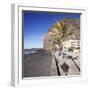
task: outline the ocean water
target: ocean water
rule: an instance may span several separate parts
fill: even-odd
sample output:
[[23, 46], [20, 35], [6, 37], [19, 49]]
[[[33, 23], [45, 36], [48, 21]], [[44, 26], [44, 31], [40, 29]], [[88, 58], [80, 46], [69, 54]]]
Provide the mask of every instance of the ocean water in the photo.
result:
[[29, 51], [24, 51], [24, 54], [29, 54], [37, 52], [36, 50], [33, 50]]

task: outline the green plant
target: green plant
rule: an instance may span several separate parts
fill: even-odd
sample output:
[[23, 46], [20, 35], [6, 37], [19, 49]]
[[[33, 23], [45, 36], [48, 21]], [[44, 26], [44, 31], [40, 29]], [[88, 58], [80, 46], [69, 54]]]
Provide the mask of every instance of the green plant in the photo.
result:
[[54, 28], [58, 30], [58, 35], [56, 35], [53, 42], [55, 46], [57, 44], [59, 47], [59, 56], [60, 54], [60, 48], [61, 44], [64, 40], [66, 36], [66, 29], [67, 25], [62, 21], [59, 23], [57, 23], [53, 25]]
[[69, 48], [68, 47], [68, 51], [72, 51], [73, 53], [73, 47]]

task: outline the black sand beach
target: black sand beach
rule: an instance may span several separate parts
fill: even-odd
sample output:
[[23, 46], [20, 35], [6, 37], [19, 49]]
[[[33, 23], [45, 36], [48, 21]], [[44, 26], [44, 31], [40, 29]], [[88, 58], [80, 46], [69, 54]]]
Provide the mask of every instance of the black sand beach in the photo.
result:
[[51, 53], [45, 50], [37, 50], [37, 52], [29, 54], [24, 54], [24, 77], [33, 77], [46, 76], [50, 76], [51, 71], [52, 57]]

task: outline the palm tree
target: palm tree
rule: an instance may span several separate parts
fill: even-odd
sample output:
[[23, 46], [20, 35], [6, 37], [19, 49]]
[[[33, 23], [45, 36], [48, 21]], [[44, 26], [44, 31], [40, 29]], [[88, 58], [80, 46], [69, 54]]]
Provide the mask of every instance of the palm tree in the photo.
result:
[[56, 36], [54, 39], [53, 43], [54, 45], [58, 45], [59, 47], [59, 56], [61, 54], [60, 51], [61, 41], [60, 37]]
[[60, 21], [62, 22], [58, 22], [52, 26], [54, 27], [54, 28], [58, 30], [58, 35], [56, 35], [54, 40], [53, 43], [55, 46], [57, 44], [59, 47], [59, 55], [61, 55], [61, 51], [60, 53], [61, 49], [60, 47], [62, 43], [67, 35], [65, 34], [67, 34], [66, 31], [67, 25], [63, 22], [65, 21]]

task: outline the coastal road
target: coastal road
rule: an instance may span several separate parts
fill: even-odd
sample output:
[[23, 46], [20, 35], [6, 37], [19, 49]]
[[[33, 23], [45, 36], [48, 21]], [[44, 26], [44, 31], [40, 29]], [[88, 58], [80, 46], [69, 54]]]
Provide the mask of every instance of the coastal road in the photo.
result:
[[31, 54], [24, 54], [24, 77], [33, 77], [46, 76], [51, 76], [51, 72], [52, 60], [52, 54], [49, 52], [45, 50], [40, 50], [35, 53]]

